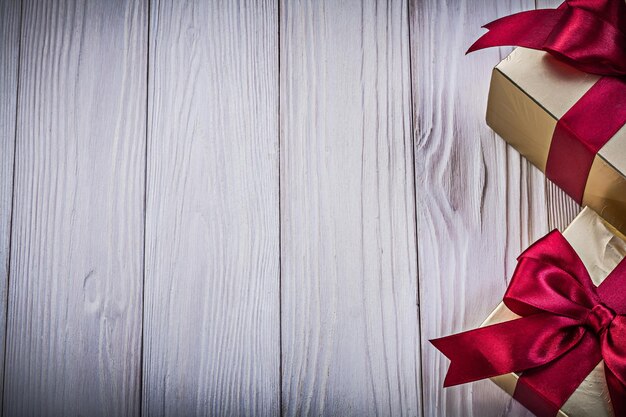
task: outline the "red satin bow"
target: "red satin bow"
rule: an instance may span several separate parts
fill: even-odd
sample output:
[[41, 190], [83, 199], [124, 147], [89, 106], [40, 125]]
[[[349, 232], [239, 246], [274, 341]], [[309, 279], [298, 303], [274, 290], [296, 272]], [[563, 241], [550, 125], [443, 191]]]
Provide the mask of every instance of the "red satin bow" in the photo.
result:
[[585, 72], [603, 75], [626, 76], [626, 4], [623, 0], [566, 0], [559, 8], [526, 11], [501, 18], [484, 26], [490, 31], [482, 36], [469, 48], [468, 52], [495, 46], [519, 46], [546, 51], [563, 61]]
[[516, 387], [514, 397], [538, 416], [555, 416], [570, 396], [595, 367], [604, 359], [606, 379], [616, 417], [626, 416], [626, 260], [622, 261], [599, 286], [595, 287], [583, 263], [565, 238], [557, 231], [553, 231], [526, 250], [518, 259], [518, 265], [504, 298], [504, 304], [521, 318], [430, 341], [452, 362], [443, 386], [450, 386], [513, 372], [523, 372]]

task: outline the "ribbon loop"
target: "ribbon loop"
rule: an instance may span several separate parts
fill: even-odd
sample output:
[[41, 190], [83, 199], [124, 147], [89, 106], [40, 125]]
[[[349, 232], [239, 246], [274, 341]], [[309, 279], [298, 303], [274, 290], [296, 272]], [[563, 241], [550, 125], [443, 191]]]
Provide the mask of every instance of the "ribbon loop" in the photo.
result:
[[540, 48], [561, 60], [585, 72], [606, 75], [621, 76], [626, 74], [626, 37], [620, 28], [608, 22], [600, 11], [574, 6], [569, 1], [558, 22]]

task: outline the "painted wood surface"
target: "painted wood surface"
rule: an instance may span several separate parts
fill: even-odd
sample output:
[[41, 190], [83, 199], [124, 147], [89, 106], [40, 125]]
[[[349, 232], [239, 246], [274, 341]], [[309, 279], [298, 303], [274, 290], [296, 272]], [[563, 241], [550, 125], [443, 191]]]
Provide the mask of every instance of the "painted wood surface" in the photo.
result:
[[552, 0], [261, 0], [207, 1], [148, 0], [66, 1], [7, 0], [0, 2], [0, 302], [0, 358], [6, 343], [2, 415], [79, 416], [279, 415], [356, 416], [531, 416], [526, 410], [488, 381], [443, 390], [447, 361], [428, 343], [428, 339], [477, 326], [501, 299], [520, 251], [550, 229], [567, 225], [580, 208], [485, 126], [484, 116], [491, 69], [510, 49], [463, 54], [486, 22], [516, 11], [559, 4]]
[[[16, 0], [0, 2], [0, 56], [0, 111], [0, 359], [0, 394], [2, 390], [2, 383], [4, 371], [4, 360], [5, 338], [6, 314], [7, 287], [9, 271], [10, 234], [12, 206], [13, 184], [13, 170], [15, 143], [15, 134], [17, 107], [18, 75], [21, 13], [21, 0]], [[2, 401], [0, 397], [0, 411], [2, 408]]]
[[508, 53], [509, 49], [492, 49], [464, 56], [465, 49], [484, 32], [479, 26], [498, 17], [534, 7], [533, 2], [512, 0], [446, 1], [414, 1], [411, 16], [412, 68], [416, 126], [416, 174], [420, 301], [421, 310], [424, 416], [528, 416], [532, 415], [493, 384], [487, 381], [445, 389], [440, 388], [449, 362], [428, 343], [429, 339], [478, 326], [500, 301], [515, 266], [515, 257], [531, 243], [554, 227], [564, 227], [579, 210], [574, 203], [492, 132], [485, 124], [486, 94], [492, 67]]
[[144, 322], [143, 414], [151, 416], [209, 415], [222, 416], [276, 415], [280, 413], [279, 218], [278, 109], [278, 3], [271, 1], [230, 1], [224, 2], [163, 0], [151, 2], [150, 40], [146, 231], [146, 262]]
[[361, 1], [308, 1], [294, 2], [284, 0], [280, 5], [281, 61], [281, 144], [282, 387], [283, 415], [361, 416], [365, 415], [414, 416], [421, 414], [414, 200], [410, 99], [410, 81], [407, 4], [403, 2]]
[[147, 11], [145, 1], [25, 1], [23, 6], [17, 120], [14, 193], [8, 310], [6, 365], [3, 414], [7, 416], [121, 416], [138, 414], [140, 394], [141, 314], [143, 249], [143, 217], [145, 150]]

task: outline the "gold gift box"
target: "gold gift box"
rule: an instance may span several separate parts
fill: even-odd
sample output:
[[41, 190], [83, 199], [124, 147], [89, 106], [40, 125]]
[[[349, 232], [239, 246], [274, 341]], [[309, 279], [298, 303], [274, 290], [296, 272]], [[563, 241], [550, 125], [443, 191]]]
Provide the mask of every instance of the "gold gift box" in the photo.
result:
[[[492, 75], [487, 112], [487, 122], [490, 127], [544, 173], [552, 138], [557, 122], [597, 81], [600, 77], [596, 75], [584, 73], [558, 61], [550, 55], [544, 52], [520, 47], [514, 50], [511, 54], [495, 67]], [[589, 206], [621, 231], [626, 233], [626, 125], [620, 129], [596, 155], [587, 181], [582, 202], [584, 206]]]
[[[626, 255], [626, 237], [589, 208], [584, 208], [562, 234], [577, 253], [587, 269], [594, 284], [598, 286], [622, 260]], [[602, 361], [586, 378], [563, 406], [557, 416], [562, 417], [577, 417], [581, 416], [610, 417], [614, 416], [604, 372], [604, 364]], [[507, 308], [504, 303], [500, 303], [481, 326], [485, 326], [515, 319], [520, 317]], [[510, 395], [513, 395], [519, 376], [513, 373], [492, 378], [490, 379]]]

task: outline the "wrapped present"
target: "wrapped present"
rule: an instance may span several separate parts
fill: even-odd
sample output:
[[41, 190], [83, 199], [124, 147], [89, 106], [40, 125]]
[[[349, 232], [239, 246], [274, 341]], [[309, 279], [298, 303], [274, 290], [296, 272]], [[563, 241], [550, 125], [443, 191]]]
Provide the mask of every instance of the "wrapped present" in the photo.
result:
[[626, 237], [590, 209], [586, 207], [563, 233], [553, 231], [526, 250], [518, 259], [518, 264], [502, 302], [487, 319], [480, 328], [430, 341], [452, 362], [443, 385], [448, 386], [489, 378], [538, 416], [594, 416], [626, 417]]
[[487, 113], [487, 124], [580, 204], [591, 207], [620, 230], [626, 233], [626, 3], [622, 0], [568, 0], [557, 9], [532, 10], [505, 17], [487, 25], [488, 32], [473, 45], [469, 51], [500, 45], [520, 46], [493, 69]]

